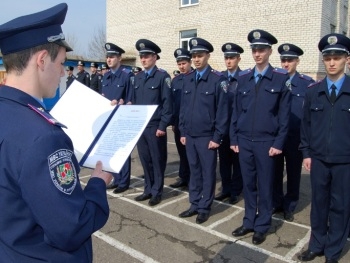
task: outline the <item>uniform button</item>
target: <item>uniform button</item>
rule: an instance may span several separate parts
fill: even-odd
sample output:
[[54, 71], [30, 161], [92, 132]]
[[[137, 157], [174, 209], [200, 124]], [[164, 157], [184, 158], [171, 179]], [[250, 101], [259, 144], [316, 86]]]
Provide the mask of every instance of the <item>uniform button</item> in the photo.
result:
[[318, 110], [318, 108], [315, 108], [315, 110]]
[[274, 89], [271, 89], [271, 92], [274, 92]]
[[297, 94], [297, 96], [300, 96], [300, 94]]
[[208, 92], [205, 93], [208, 94]]
[[246, 92], [243, 92], [243, 94], [246, 94]]

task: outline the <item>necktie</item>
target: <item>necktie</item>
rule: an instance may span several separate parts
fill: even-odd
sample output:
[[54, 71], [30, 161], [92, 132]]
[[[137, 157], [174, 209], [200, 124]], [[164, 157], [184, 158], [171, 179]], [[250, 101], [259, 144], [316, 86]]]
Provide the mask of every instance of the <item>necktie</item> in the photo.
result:
[[197, 73], [196, 78], [196, 83], [198, 83], [201, 77], [199, 73]]
[[145, 79], [148, 79], [149, 75], [146, 71], [145, 74]]
[[336, 99], [336, 86], [333, 84], [332, 83], [330, 97], [330, 101], [333, 105]]
[[229, 76], [228, 80], [229, 78], [229, 82], [233, 82], [233, 77], [231, 76]]
[[262, 79], [262, 75], [260, 74], [257, 75], [258, 78], [256, 82], [255, 89], [255, 90], [257, 93]]

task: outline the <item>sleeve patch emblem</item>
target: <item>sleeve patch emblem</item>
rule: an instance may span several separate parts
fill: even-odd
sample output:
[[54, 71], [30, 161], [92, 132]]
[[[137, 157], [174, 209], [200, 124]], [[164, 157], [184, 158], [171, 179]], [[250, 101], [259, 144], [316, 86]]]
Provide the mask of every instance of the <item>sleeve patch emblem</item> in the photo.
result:
[[73, 152], [69, 150], [65, 149], [61, 149], [48, 156], [48, 163], [51, 177], [52, 181], [58, 190], [60, 190], [62, 193], [70, 195], [74, 190], [77, 183], [77, 176], [75, 168], [71, 158], [73, 154]]

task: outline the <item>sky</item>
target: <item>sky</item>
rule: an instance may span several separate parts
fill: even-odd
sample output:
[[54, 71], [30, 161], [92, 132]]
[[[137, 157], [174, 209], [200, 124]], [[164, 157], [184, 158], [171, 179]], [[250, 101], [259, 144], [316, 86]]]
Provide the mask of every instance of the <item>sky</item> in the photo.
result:
[[36, 0], [10, 1], [1, 1], [0, 20], [0, 24], [7, 22], [19, 16], [26, 15], [44, 10], [60, 3], [64, 2], [68, 4], [68, 9], [65, 21], [62, 26], [63, 32], [66, 36], [69, 35], [75, 36], [76, 41], [75, 50], [75, 53], [79, 53], [76, 49], [78, 48], [85, 52], [88, 50], [87, 46], [90, 40], [94, 36], [94, 32], [101, 28], [105, 29], [106, 25], [106, 0]]

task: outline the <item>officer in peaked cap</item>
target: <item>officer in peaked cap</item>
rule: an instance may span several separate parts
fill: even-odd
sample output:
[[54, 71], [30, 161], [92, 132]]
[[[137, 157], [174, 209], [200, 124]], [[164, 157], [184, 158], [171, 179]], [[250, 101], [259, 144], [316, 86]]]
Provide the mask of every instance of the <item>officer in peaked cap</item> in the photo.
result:
[[[196, 223], [201, 224], [208, 220], [215, 192], [217, 153], [217, 149], [222, 142], [224, 134], [227, 133], [228, 125], [228, 97], [227, 95], [228, 83], [225, 77], [222, 73], [212, 69], [208, 62], [211, 53], [214, 49], [212, 45], [207, 41], [201, 38], [192, 38], [189, 42], [192, 61], [196, 69], [184, 77], [183, 91], [180, 113], [179, 127], [181, 134], [181, 142], [185, 145], [190, 168], [189, 197], [190, 207], [178, 215], [181, 217], [190, 217], [197, 214]], [[209, 114], [202, 114], [206, 112]]]
[[75, 78], [74, 74], [73, 73], [74, 67], [72, 66], [67, 66], [66, 69], [67, 74], [66, 85], [66, 91], [72, 83]]
[[132, 71], [135, 75], [142, 71], [142, 68], [137, 66], [134, 66], [132, 69]]
[[76, 80], [80, 82], [88, 87], [90, 87], [90, 74], [86, 71], [84, 70], [85, 64], [86, 63], [82, 61], [78, 61], [77, 65], [78, 71], [76, 78]]
[[91, 72], [90, 79], [90, 88], [99, 93], [101, 93], [102, 89], [102, 75], [97, 71], [98, 67], [98, 64], [95, 62], [91, 62], [90, 67]]
[[157, 60], [160, 59], [159, 55], [157, 54], [161, 53], [161, 50], [159, 46], [153, 42], [149, 40], [145, 39], [140, 39], [136, 42], [135, 46], [138, 51], [139, 51], [139, 55], [147, 54], [152, 53], [157, 55]]
[[101, 66], [101, 73], [103, 77], [105, 73], [108, 72], [109, 69], [107, 64], [106, 63], [102, 63]]
[[349, 190], [350, 180], [350, 133], [349, 111], [350, 99], [350, 77], [344, 73], [350, 48], [350, 41], [345, 35], [333, 33], [323, 36], [319, 42], [318, 47], [323, 56], [323, 62], [326, 72], [326, 77], [308, 88], [305, 96], [301, 129], [301, 143], [300, 148], [304, 158], [303, 163], [305, 168], [310, 171], [311, 187], [312, 193], [310, 219], [311, 233], [307, 250], [298, 255], [299, 261], [309, 261], [324, 254], [327, 262], [337, 262], [346, 243], [349, 230], [350, 208], [350, 194]]
[[140, 105], [159, 105], [140, 138], [137, 144], [137, 147], [144, 172], [145, 178], [144, 192], [135, 198], [136, 201], [140, 201], [149, 200], [148, 205], [153, 206], [159, 204], [162, 198], [164, 183], [164, 176], [167, 159], [167, 136], [166, 129], [171, 123], [173, 111], [173, 106], [171, 92], [171, 79], [169, 74], [165, 71], [157, 67], [156, 62], [159, 57], [158, 55], [161, 51], [160, 47], [151, 41], [146, 39], [139, 39], [135, 44], [136, 49], [139, 51], [140, 61], [144, 69], [144, 71], [137, 74], [135, 77], [133, 97], [133, 104]]
[[237, 84], [237, 90], [230, 130], [230, 139], [231, 149], [238, 153], [240, 162], [243, 181], [243, 188], [245, 203], [245, 214], [242, 225], [232, 232], [233, 236], [238, 237], [254, 232], [251, 243], [258, 245], [265, 241], [271, 222], [273, 206], [273, 184], [275, 168], [275, 156], [281, 153], [287, 136], [289, 121], [291, 98], [290, 90], [287, 85], [288, 75], [286, 70], [272, 67], [268, 61], [272, 53], [272, 45], [277, 43], [277, 39], [269, 33], [260, 29], [254, 29], [247, 35], [250, 43], [255, 64], [255, 68], [246, 70], [240, 72]]
[[[283, 212], [285, 220], [290, 221], [294, 221], [294, 211], [298, 203], [302, 165], [302, 152], [298, 149], [300, 142], [300, 127], [302, 115], [303, 102], [304, 100], [306, 91], [309, 85], [315, 81], [312, 78], [304, 74], [301, 74], [296, 70], [299, 63], [299, 56], [303, 55], [303, 50], [294, 44], [288, 43], [283, 43], [277, 48], [280, 55], [281, 65], [282, 68], [288, 71], [289, 79], [289, 85], [292, 95], [291, 112], [289, 120], [289, 129], [282, 153], [275, 157], [276, 163], [273, 193], [273, 202], [274, 212]], [[283, 188], [284, 166], [286, 166], [287, 182], [287, 191], [284, 195]]]
[[[7, 262], [92, 262], [92, 244], [91, 235], [105, 224], [108, 218], [109, 210], [105, 192], [106, 186], [112, 179], [111, 175], [102, 171], [102, 165], [99, 161], [92, 173], [91, 178], [84, 189], [80, 185], [78, 176], [80, 168], [75, 155], [72, 142], [63, 129], [64, 125], [55, 120], [45, 108], [41, 100], [54, 96], [64, 71], [63, 64], [66, 58], [66, 52], [72, 50], [65, 41], [61, 26], [65, 19], [68, 6], [63, 3], [40, 12], [16, 18], [0, 26], [0, 45], [7, 74], [6, 83], [0, 90], [0, 121], [4, 124], [0, 131], [0, 157], [1, 190], [0, 207], [1, 211], [0, 224], [0, 261]], [[11, 203], [12, 210], [7, 209]]]
[[266, 31], [259, 29], [255, 29], [257, 30], [252, 30], [248, 35], [248, 40], [252, 49], [266, 48], [266, 46], [270, 46], [270, 48], [273, 44], [277, 44], [278, 41], [277, 40], [273, 35]]
[[183, 85], [184, 76], [189, 73], [192, 69], [191, 64], [191, 55], [188, 49], [181, 48], [177, 48], [174, 52], [174, 57], [175, 57], [178, 69], [177, 71], [177, 75], [175, 75], [175, 71], [173, 72], [174, 76], [171, 83], [173, 99], [174, 110], [172, 126], [173, 126], [174, 138], [179, 156], [180, 161], [179, 170], [179, 180], [169, 185], [170, 187], [177, 188], [187, 186], [189, 181], [190, 175], [190, 170], [187, 157], [186, 151], [186, 147], [180, 141], [181, 135], [179, 129], [179, 117]]
[[[105, 44], [106, 56], [106, 61], [108, 66], [110, 70], [104, 74], [102, 81], [102, 95], [111, 101], [115, 100], [119, 104], [131, 104], [132, 98], [133, 87], [134, 79], [134, 75], [130, 69], [124, 68], [121, 64], [122, 58], [122, 54], [126, 52], [120, 47], [113, 43], [109, 42]], [[119, 173], [113, 173], [114, 180], [113, 184], [108, 186], [107, 189], [114, 189], [112, 193], [121, 193], [126, 191], [129, 189], [131, 170], [131, 157], [129, 156], [123, 166]]]
[[[224, 137], [223, 141], [218, 150], [219, 152], [219, 167], [222, 183], [221, 192], [214, 199], [218, 201], [222, 201], [229, 199], [229, 204], [234, 204], [239, 201], [239, 197], [242, 191], [243, 185], [238, 156], [239, 155], [230, 149], [230, 143], [228, 133]], [[229, 82], [228, 90], [229, 112], [229, 119], [231, 118], [231, 114], [233, 109], [232, 106], [234, 100], [235, 92], [237, 85], [237, 80], [240, 72], [239, 63], [241, 59], [240, 55], [244, 52], [242, 47], [232, 42], [228, 42], [222, 45], [221, 49], [224, 55], [226, 70], [222, 72]]]

